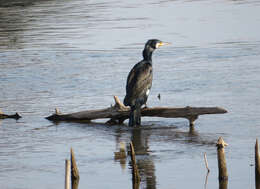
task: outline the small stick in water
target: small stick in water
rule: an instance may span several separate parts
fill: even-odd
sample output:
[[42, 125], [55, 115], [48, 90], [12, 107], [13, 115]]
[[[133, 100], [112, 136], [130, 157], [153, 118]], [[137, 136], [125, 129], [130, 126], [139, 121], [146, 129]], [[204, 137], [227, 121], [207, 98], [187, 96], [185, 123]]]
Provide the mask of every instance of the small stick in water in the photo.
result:
[[70, 161], [67, 159], [65, 159], [65, 189], [70, 189]]
[[206, 189], [207, 187], [208, 177], [210, 170], [208, 166], [207, 156], [206, 155], [206, 151], [204, 154], [204, 160], [207, 170], [207, 174], [205, 180], [204, 188]]
[[207, 169], [208, 172], [210, 172], [210, 170], [208, 166], [207, 156], [206, 155], [206, 151], [204, 154], [204, 159], [205, 165]]

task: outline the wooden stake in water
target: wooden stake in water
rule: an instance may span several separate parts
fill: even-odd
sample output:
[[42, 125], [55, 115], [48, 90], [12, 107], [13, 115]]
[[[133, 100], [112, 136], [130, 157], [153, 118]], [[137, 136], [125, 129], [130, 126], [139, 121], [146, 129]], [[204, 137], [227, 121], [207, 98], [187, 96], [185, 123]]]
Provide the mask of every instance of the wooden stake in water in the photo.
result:
[[72, 189], [76, 189], [78, 188], [79, 178], [80, 178], [78, 169], [76, 163], [74, 152], [72, 148], [71, 149], [71, 183]]
[[65, 189], [70, 189], [70, 169], [71, 165], [70, 167], [70, 161], [66, 159], [65, 162]]
[[255, 185], [256, 189], [260, 189], [260, 161], [259, 150], [258, 139], [256, 139], [255, 150]]
[[226, 165], [225, 152], [224, 147], [228, 145], [227, 142], [226, 144], [221, 136], [218, 140], [216, 147], [217, 146], [218, 163], [219, 173], [219, 181], [228, 180], [228, 174]]
[[133, 144], [134, 143], [130, 142], [130, 152], [131, 156], [132, 168], [132, 172], [133, 188], [135, 189], [139, 188], [139, 184], [141, 179], [140, 178], [139, 172], [138, 169], [136, 162], [135, 155], [134, 146], [133, 148]]

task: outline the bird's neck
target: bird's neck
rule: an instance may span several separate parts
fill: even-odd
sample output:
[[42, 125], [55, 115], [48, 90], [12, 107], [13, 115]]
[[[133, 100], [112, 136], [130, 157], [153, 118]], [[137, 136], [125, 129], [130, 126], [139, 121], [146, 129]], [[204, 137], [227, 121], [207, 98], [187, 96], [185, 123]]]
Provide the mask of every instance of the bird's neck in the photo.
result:
[[151, 61], [152, 61], [152, 55], [153, 51], [149, 48], [144, 48], [143, 52], [143, 56], [144, 60]]

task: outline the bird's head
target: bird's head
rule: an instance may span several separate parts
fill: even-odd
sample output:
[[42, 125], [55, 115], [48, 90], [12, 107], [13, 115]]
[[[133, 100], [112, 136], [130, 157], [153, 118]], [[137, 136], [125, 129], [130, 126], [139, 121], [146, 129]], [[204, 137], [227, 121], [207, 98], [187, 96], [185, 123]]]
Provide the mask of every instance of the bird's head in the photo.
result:
[[163, 42], [157, 39], [150, 39], [150, 41], [149, 39], [145, 45], [145, 48], [147, 48], [153, 51], [154, 50], [160, 47], [165, 45], [169, 45], [171, 43], [165, 42]]
[[145, 45], [143, 52], [143, 56], [145, 60], [152, 60], [152, 54], [154, 50], [162, 46], [170, 44], [170, 43], [159, 41], [161, 40], [155, 39], [150, 39], [150, 41], [149, 39]]

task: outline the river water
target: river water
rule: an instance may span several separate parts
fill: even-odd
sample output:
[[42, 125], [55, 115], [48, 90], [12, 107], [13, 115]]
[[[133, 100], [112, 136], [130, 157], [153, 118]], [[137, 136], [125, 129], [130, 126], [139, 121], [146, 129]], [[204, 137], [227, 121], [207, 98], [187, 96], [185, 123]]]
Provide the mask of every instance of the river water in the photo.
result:
[[[226, 154], [229, 176], [228, 188], [254, 188], [254, 145], [256, 138], [260, 137], [260, 61], [260, 2], [255, 0], [212, 0], [206, 1], [146, 0], [142, 1], [72, 0], [0, 0], [0, 109], [6, 113], [19, 112], [23, 118], [16, 121], [11, 119], [0, 120], [0, 181], [1, 189], [26, 189], [30, 188], [51, 189], [64, 187], [64, 160], [69, 157], [70, 146], [74, 149], [80, 173], [79, 188], [114, 188], [132, 188], [130, 158], [120, 162], [114, 159], [114, 152], [118, 151], [120, 142], [128, 143], [132, 140], [136, 149], [137, 161], [142, 179], [140, 188], [158, 189], [179, 188], [204, 188], [206, 172], [203, 155], [206, 151], [211, 171], [208, 178], [207, 188], [218, 188], [218, 180], [217, 157], [215, 143], [221, 135], [229, 145], [226, 149]], [[111, 127], [103, 124], [107, 120], [99, 120], [91, 124], [69, 123], [55, 124], [43, 118], [52, 114], [57, 106], [64, 113], [109, 107], [113, 102], [113, 95], [117, 95], [122, 100], [125, 94], [125, 84], [128, 72], [141, 58], [141, 53], [145, 42], [151, 38], [156, 38], [173, 44], [160, 48], [154, 54], [154, 80], [147, 106], [219, 106], [228, 110], [227, 114], [201, 116], [195, 123], [196, 132], [190, 133], [187, 120], [181, 119], [143, 118], [143, 127], [135, 129], [127, 127], [127, 123]], [[156, 97], [160, 92], [161, 100]]]

